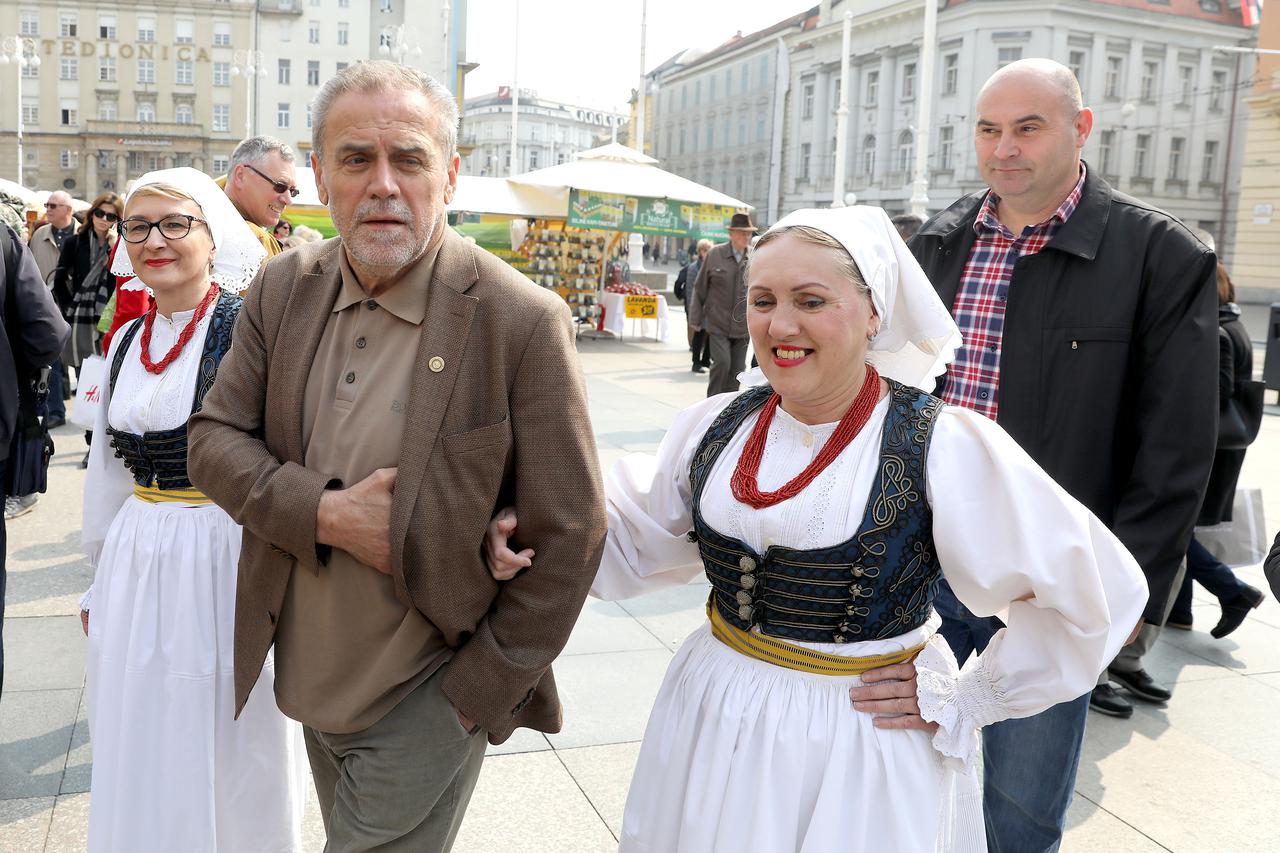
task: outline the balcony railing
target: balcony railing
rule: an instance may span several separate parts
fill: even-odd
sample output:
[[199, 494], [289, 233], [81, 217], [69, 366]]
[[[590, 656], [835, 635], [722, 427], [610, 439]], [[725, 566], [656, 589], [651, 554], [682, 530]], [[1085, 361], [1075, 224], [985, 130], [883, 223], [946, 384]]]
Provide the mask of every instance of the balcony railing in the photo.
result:
[[163, 144], [162, 140], [173, 138], [202, 138], [206, 136], [206, 129], [204, 125], [195, 123], [188, 124], [169, 122], [150, 122], [95, 120], [85, 121], [85, 134], [94, 135], [115, 136], [119, 138], [137, 141], [154, 140], [156, 144]]
[[258, 0], [257, 7], [259, 12], [265, 14], [296, 15], [301, 15], [303, 11], [301, 0]]

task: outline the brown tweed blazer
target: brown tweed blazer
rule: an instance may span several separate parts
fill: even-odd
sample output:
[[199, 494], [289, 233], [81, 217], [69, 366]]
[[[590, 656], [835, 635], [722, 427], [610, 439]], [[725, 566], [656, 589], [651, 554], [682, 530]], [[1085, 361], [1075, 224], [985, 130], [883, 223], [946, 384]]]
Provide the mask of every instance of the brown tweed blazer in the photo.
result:
[[[398, 596], [437, 626], [454, 651], [442, 687], [454, 706], [486, 728], [491, 743], [501, 743], [520, 725], [552, 733], [561, 726], [561, 712], [550, 665], [568, 639], [600, 560], [607, 525], [597, 455], [567, 307], [556, 295], [533, 285], [506, 264], [447, 229], [434, 271], [409, 405], [391, 514], [393, 576]], [[245, 301], [214, 386], [190, 424], [189, 472], [193, 482], [244, 527], [236, 606], [235, 677], [237, 716], [257, 679], [273, 638], [291, 571], [325, 572], [315, 538], [317, 506], [329, 478], [303, 466], [303, 394], [315, 354], [340, 287], [339, 238], [292, 249], [264, 264]], [[535, 548], [536, 565], [507, 583], [494, 582], [481, 556], [482, 538], [495, 509], [510, 504], [520, 507], [519, 547]]]

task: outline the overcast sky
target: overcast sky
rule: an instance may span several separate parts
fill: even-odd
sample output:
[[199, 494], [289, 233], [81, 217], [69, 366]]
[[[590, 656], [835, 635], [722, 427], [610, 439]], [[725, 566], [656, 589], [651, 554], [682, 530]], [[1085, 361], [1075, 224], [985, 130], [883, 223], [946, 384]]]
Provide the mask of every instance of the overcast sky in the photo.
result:
[[[639, 78], [641, 0], [520, 0], [519, 84], [522, 89], [535, 89], [541, 97], [599, 109], [623, 109]], [[783, 0], [779, 2], [751, 2], [747, 0], [648, 0], [646, 71], [692, 45], [709, 49], [727, 40], [739, 29], [746, 35], [816, 5], [816, 0]], [[466, 92], [469, 97], [487, 94], [512, 81], [516, 0], [467, 0], [467, 60], [480, 65], [467, 76]]]

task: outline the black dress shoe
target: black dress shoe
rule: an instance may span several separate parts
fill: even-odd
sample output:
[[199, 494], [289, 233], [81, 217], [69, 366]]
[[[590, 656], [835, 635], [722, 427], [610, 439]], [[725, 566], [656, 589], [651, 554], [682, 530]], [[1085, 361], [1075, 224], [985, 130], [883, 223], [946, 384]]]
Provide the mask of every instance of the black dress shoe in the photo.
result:
[[698, 374], [705, 373], [706, 371], [704, 367], [700, 365], [692, 365], [692, 372]]
[[1184, 631], [1191, 631], [1193, 628], [1193, 617], [1189, 614], [1185, 616], [1171, 614], [1166, 621], [1164, 627]]
[[1212, 637], [1220, 639], [1230, 634], [1240, 626], [1250, 610], [1258, 607], [1265, 598], [1265, 593], [1258, 589], [1243, 583], [1244, 590], [1229, 602], [1222, 605], [1222, 615], [1220, 621], [1210, 632]]
[[1091, 693], [1089, 703], [1090, 709], [1106, 715], [1124, 719], [1131, 717], [1133, 713], [1133, 706], [1113, 687], [1109, 684], [1103, 684], [1095, 687]]
[[1110, 678], [1118, 682], [1134, 695], [1142, 700], [1153, 703], [1165, 703], [1171, 698], [1171, 691], [1159, 685], [1142, 669], [1130, 672], [1125, 672], [1110, 668], [1108, 672]]
[[62, 426], [66, 424], [65, 417], [60, 415], [46, 415], [44, 424], [46, 429], [51, 430]]

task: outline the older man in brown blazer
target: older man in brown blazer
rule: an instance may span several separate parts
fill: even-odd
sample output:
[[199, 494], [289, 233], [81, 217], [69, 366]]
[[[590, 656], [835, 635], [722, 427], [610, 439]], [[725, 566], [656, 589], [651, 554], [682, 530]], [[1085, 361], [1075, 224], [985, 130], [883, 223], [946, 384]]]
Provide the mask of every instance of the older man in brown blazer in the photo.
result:
[[[598, 565], [606, 528], [603, 494], [567, 306], [446, 227], [445, 207], [456, 185], [456, 104], [446, 89], [413, 69], [380, 61], [346, 68], [324, 86], [314, 107], [313, 164], [322, 200], [328, 204], [341, 238], [305, 246], [264, 265], [238, 319], [230, 352], [189, 431], [191, 479], [245, 527], [236, 612], [236, 706], [239, 713], [273, 645], [277, 703], [303, 725], [331, 851], [448, 851], [478, 774], [486, 741], [500, 744], [519, 726], [557, 732], [562, 715], [549, 665], [566, 642]], [[482, 537], [496, 506], [519, 504], [522, 544], [538, 553], [538, 567], [504, 583], [494, 582], [481, 559]]]

